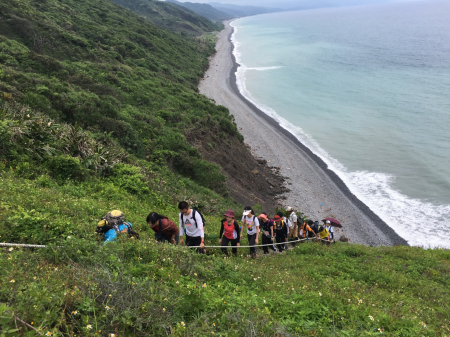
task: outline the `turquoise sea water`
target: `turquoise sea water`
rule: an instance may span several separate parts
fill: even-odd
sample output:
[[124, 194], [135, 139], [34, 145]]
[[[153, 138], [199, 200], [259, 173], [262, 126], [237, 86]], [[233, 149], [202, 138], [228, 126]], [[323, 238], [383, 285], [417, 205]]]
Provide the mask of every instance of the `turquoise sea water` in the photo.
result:
[[233, 39], [237, 61], [241, 65], [237, 74], [239, 88], [243, 94], [294, 134], [324, 160], [343, 180], [353, 192], [410, 244], [428, 247], [450, 247], [450, 1], [424, 1], [371, 6], [313, 10], [270, 14], [238, 19], [231, 24], [235, 27]]

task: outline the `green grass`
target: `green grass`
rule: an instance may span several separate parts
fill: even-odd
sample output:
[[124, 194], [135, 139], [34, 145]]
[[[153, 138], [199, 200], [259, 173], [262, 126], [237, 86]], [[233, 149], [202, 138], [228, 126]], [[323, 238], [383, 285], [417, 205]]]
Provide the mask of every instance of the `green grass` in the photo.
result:
[[[106, 133], [112, 135], [124, 150], [140, 159], [155, 162], [223, 195], [227, 194], [225, 179], [218, 166], [204, 160], [195, 144], [213, 142], [219, 143], [226, 139], [242, 139], [232, 118], [226, 108], [217, 106], [198, 93], [197, 85], [208, 65], [208, 58], [214, 51], [214, 40], [210, 38], [195, 38], [164, 30], [127, 10], [108, 1], [68, 0], [61, 2], [57, 0], [9, 0], [0, 2], [0, 93], [4, 92], [18, 102], [25, 104], [35, 111], [40, 111], [58, 123], [76, 124], [98, 136]], [[12, 162], [7, 165], [15, 166], [20, 163], [0, 153], [1, 158]]]
[[[220, 167], [204, 160], [195, 144], [234, 137], [242, 141], [232, 118], [224, 107], [218, 107], [197, 92], [197, 83], [207, 66], [207, 58], [213, 51], [214, 35], [190, 38], [166, 31], [107, 1], [67, 0], [9, 0], [0, 2], [0, 90], [5, 92], [0, 103], [0, 241], [50, 245], [45, 249], [0, 248], [0, 336], [106, 336], [111, 333], [121, 336], [175, 335], [180, 336], [326, 336], [368, 336], [381, 334], [391, 336], [449, 336], [450, 288], [450, 252], [445, 250], [427, 250], [411, 247], [368, 247], [340, 243], [327, 247], [317, 244], [302, 244], [284, 254], [251, 260], [245, 248], [237, 257], [224, 259], [219, 250], [209, 250], [207, 255], [197, 255], [181, 247], [156, 244], [145, 219], [149, 212], [156, 211], [176, 221], [178, 216], [177, 201], [187, 200], [204, 214], [208, 222], [205, 232], [206, 245], [217, 245], [221, 214], [229, 208], [240, 214], [242, 206], [229, 199]], [[121, 238], [104, 246], [95, 231], [98, 220], [112, 209], [121, 209], [140, 235], [140, 240]]]
[[[14, 316], [46, 333], [85, 336], [104, 336], [109, 334], [141, 336], [174, 334], [178, 336], [207, 335], [238, 336], [272, 336], [276, 335], [315, 336], [363, 336], [380, 335], [379, 328], [388, 336], [444, 336], [449, 334], [450, 321], [450, 252], [446, 250], [427, 250], [411, 247], [366, 247], [361, 245], [338, 243], [329, 247], [313, 243], [303, 243], [285, 253], [251, 260], [246, 249], [242, 249], [238, 257], [224, 259], [220, 250], [209, 250], [206, 256], [194, 254], [181, 247], [155, 244], [152, 232], [144, 222], [149, 211], [156, 210], [175, 220], [178, 213], [173, 202], [163, 199], [177, 192], [169, 188], [160, 191], [161, 200], [136, 195], [118, 183], [119, 176], [112, 176], [109, 181], [99, 179], [81, 183], [70, 181], [61, 184], [46, 175], [30, 181], [7, 169], [0, 175], [0, 241], [61, 245], [65, 248], [0, 250], [0, 330], [15, 329]], [[102, 245], [94, 231], [98, 219], [114, 207], [123, 210], [141, 236], [139, 241], [120, 238], [118, 242]], [[216, 245], [220, 218], [210, 213], [207, 217], [206, 245]], [[210, 204], [221, 209], [218, 214], [229, 207], [239, 211], [240, 206], [231, 204], [211, 194]], [[18, 324], [21, 334], [28, 336], [36, 335], [31, 328]], [[205, 191], [198, 191], [199, 195], [206, 196]]]
[[[365, 336], [380, 335], [379, 328], [386, 336], [445, 336], [449, 331], [449, 253], [445, 251], [429, 251], [405, 247], [372, 248], [346, 244], [337, 244], [328, 248], [318, 244], [303, 244], [285, 254], [252, 260], [242, 257], [223, 259], [220, 254], [201, 256], [188, 252], [182, 248], [155, 244], [143, 232], [140, 242], [118, 242], [103, 247], [83, 240], [69, 239], [64, 248], [34, 251], [15, 249], [11, 252], [3, 250], [0, 256], [0, 266], [2, 271], [0, 298], [7, 306], [1, 316], [8, 317], [14, 315], [45, 332], [74, 334], [88, 336], [111, 334], [139, 336], [172, 334], [180, 336], [204, 335], [240, 336], [272, 336], [276, 335], [319, 336]], [[11, 321], [2, 328], [13, 327]], [[22, 332], [30, 329], [21, 326]]]

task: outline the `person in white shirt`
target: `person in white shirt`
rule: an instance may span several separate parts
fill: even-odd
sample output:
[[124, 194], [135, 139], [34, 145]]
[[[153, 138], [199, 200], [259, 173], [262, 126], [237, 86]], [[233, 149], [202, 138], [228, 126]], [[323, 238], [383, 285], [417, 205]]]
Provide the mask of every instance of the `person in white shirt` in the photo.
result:
[[[289, 221], [292, 227], [292, 230], [290, 231], [292, 239], [297, 240], [298, 238], [298, 229], [297, 231], [298, 225], [298, 221], [297, 216], [293, 208], [294, 207], [287, 207], [287, 211], [289, 212]], [[292, 244], [295, 246], [295, 243]]]
[[329, 238], [330, 242], [334, 242], [334, 229], [331, 225], [330, 221], [328, 219], [325, 224], [326, 229], [328, 230], [330, 235]]
[[[241, 240], [244, 232], [244, 226], [247, 230], [247, 234], [249, 246], [253, 246], [258, 243], [259, 233], [260, 229], [259, 225], [259, 221], [251, 207], [247, 205], [244, 209], [242, 220], [243, 228], [241, 232]], [[252, 258], [256, 258], [256, 247], [250, 247], [250, 253]]]
[[184, 246], [183, 234], [187, 235], [186, 236], [186, 246], [199, 246], [202, 248], [197, 248], [197, 253], [205, 253], [204, 246], [204, 230], [202, 217], [198, 211], [191, 209], [188, 203], [183, 201], [179, 203], [178, 208], [180, 211], [179, 218], [179, 222], [180, 244]]

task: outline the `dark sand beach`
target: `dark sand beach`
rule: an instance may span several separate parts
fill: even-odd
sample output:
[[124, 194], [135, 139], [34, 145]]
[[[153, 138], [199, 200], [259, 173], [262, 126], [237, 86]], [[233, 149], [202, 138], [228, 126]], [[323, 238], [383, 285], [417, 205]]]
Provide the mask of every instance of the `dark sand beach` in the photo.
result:
[[240, 131], [245, 139], [245, 143], [249, 145], [254, 156], [266, 159], [269, 166], [280, 167], [280, 172], [286, 179], [285, 185], [290, 190], [284, 195], [285, 199], [282, 206], [291, 206], [310, 216], [314, 220], [320, 220], [327, 217], [332, 217], [337, 219], [345, 226], [335, 234], [338, 239], [342, 234], [349, 238], [350, 242], [376, 246], [385, 245], [407, 245], [406, 241], [398, 235], [368, 207], [356, 197], [333, 171], [329, 170], [323, 160], [313, 153], [294, 136], [244, 97], [238, 90], [235, 74], [238, 66], [233, 55], [233, 45], [230, 39], [234, 29], [225, 21], [225, 29], [218, 34], [218, 41], [216, 45], [217, 53], [210, 59], [210, 66], [199, 86], [200, 92], [219, 104], [228, 108], [235, 119]]

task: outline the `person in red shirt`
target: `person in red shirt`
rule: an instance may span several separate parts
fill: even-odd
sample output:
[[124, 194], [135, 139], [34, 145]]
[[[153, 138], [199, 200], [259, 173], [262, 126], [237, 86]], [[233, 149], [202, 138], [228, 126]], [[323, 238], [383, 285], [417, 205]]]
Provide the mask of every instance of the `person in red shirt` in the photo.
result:
[[177, 225], [166, 217], [158, 214], [157, 212], [153, 212], [148, 215], [146, 220], [148, 224], [152, 229], [155, 233], [155, 239], [159, 242], [163, 242], [167, 241], [173, 244], [178, 244], [179, 238], [179, 230]]
[[[221, 221], [221, 227], [219, 237], [219, 244], [223, 247], [227, 247], [230, 241], [232, 247], [240, 246], [240, 228], [238, 223], [235, 219], [234, 211], [228, 210], [224, 215], [225, 218]], [[228, 248], [222, 248], [223, 253], [228, 256]], [[232, 253], [237, 256], [237, 248], [232, 248]]]

